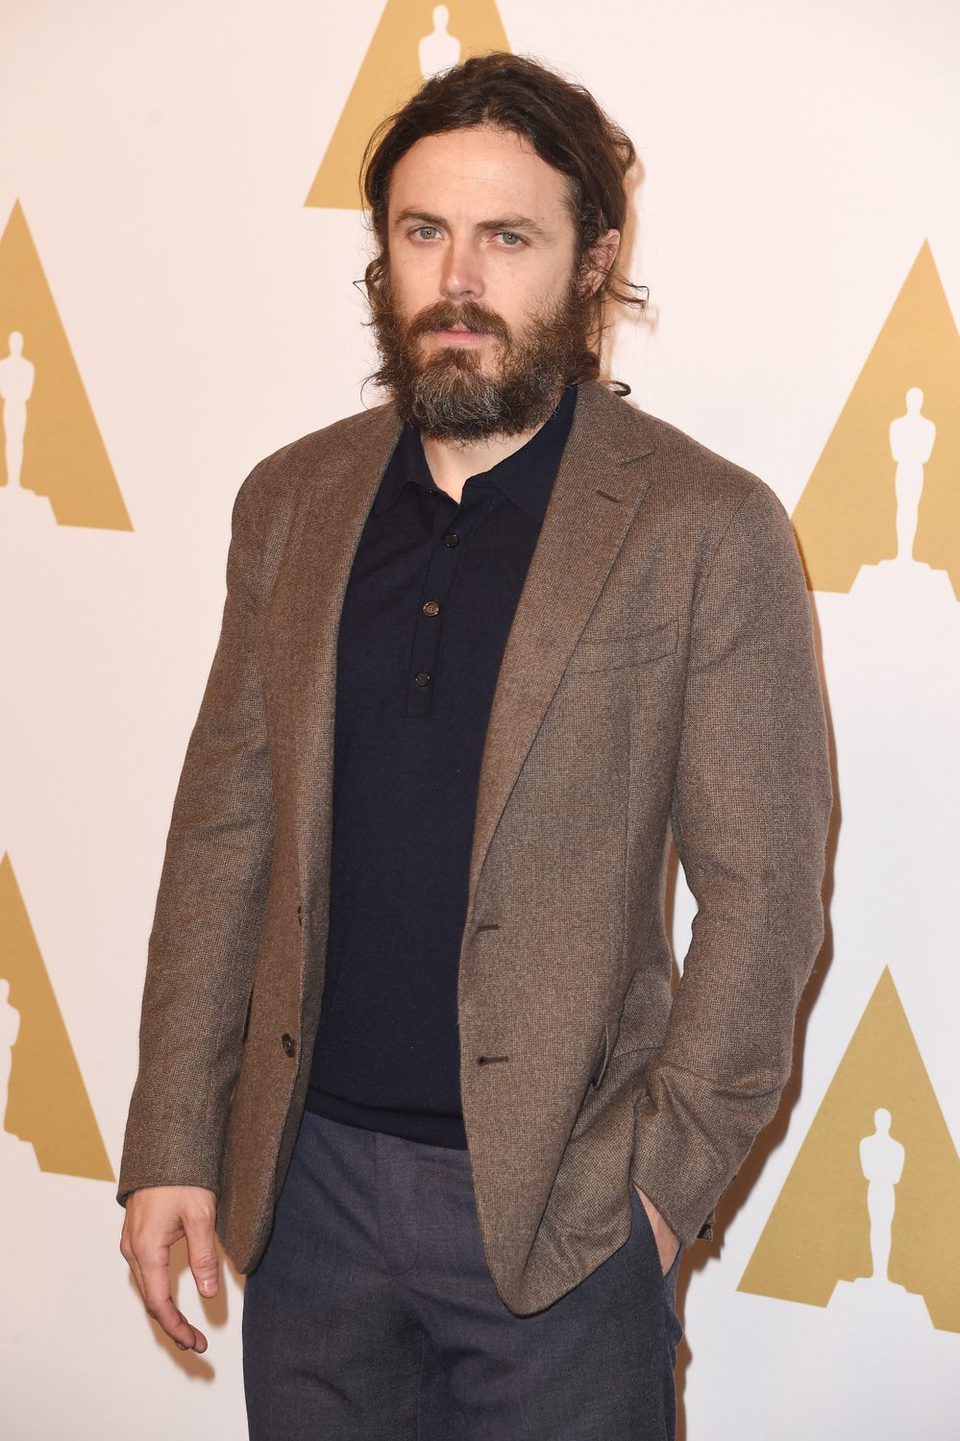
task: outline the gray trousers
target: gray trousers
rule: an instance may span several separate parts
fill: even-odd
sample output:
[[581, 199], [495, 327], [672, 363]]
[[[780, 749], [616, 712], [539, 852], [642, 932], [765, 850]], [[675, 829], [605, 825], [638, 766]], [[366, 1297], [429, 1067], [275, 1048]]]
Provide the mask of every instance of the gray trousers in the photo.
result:
[[266, 1252], [246, 1282], [242, 1323], [244, 1389], [251, 1441], [518, 1441], [675, 1441], [674, 1351], [683, 1331], [674, 1307], [681, 1250], [664, 1278], [651, 1224], [632, 1184], [633, 1222], [629, 1238], [584, 1280], [544, 1310], [519, 1318], [499, 1299], [486, 1264], [478, 1224], [468, 1152], [409, 1140], [319, 1117], [308, 1111], [303, 1120]]

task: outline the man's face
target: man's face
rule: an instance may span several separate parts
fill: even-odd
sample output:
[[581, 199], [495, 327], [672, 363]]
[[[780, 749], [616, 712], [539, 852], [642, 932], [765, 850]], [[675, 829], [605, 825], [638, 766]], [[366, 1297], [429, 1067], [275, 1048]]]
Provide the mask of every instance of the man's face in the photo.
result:
[[529, 430], [548, 417], [587, 345], [591, 305], [574, 273], [576, 233], [565, 203], [565, 179], [513, 133], [482, 127], [423, 138], [410, 148], [393, 169], [389, 193], [387, 265], [381, 304], [374, 307], [374, 328], [388, 386], [402, 415], [439, 440], [467, 442], [492, 434], [510, 435]]

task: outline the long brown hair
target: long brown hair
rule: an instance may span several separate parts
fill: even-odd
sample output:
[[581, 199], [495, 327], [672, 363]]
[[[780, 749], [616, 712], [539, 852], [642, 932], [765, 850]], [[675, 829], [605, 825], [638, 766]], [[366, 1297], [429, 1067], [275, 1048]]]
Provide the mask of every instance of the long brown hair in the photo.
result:
[[[528, 57], [495, 51], [473, 56], [427, 80], [401, 108], [381, 121], [366, 144], [360, 171], [361, 206], [369, 210], [379, 250], [363, 273], [368, 297], [376, 310], [388, 272], [387, 217], [390, 179], [396, 162], [421, 138], [482, 125], [498, 127], [524, 137], [543, 160], [566, 177], [566, 204], [577, 235], [575, 262], [577, 273], [594, 243], [611, 227], [623, 234], [628, 207], [624, 178], [637, 157], [631, 139], [608, 117], [588, 91]], [[575, 381], [597, 376], [605, 303], [609, 301], [644, 308], [646, 288], [626, 280], [618, 268], [619, 255], [590, 300], [588, 329], [598, 348], [585, 350]], [[620, 395], [631, 393], [626, 382], [614, 382]]]

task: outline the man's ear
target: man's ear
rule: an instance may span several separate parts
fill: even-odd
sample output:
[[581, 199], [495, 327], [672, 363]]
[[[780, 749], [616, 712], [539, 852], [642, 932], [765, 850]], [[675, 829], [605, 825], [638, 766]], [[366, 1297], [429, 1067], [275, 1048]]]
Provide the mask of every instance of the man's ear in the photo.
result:
[[620, 244], [620, 231], [611, 229], [593, 243], [583, 258], [580, 285], [583, 294], [592, 294], [599, 288], [614, 263]]

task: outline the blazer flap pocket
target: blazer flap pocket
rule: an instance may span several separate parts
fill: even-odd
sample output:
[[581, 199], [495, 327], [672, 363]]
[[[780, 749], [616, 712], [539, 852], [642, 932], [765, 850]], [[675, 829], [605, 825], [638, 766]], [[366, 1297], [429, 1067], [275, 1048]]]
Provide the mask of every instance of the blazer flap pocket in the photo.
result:
[[678, 624], [675, 618], [644, 629], [621, 635], [609, 635], [581, 638], [574, 649], [567, 667], [567, 673], [580, 673], [634, 667], [675, 652], [677, 645]]

